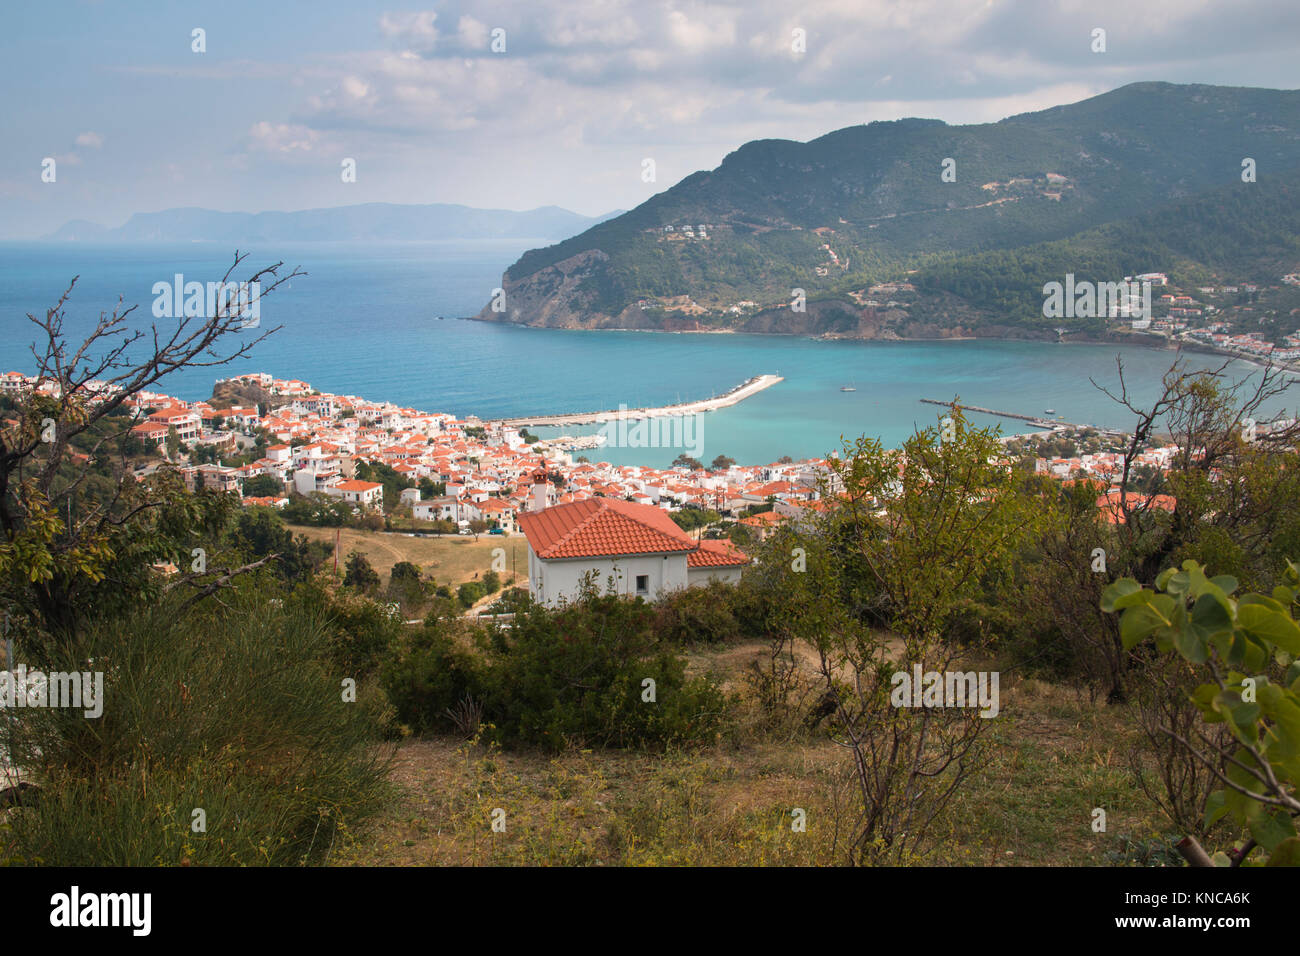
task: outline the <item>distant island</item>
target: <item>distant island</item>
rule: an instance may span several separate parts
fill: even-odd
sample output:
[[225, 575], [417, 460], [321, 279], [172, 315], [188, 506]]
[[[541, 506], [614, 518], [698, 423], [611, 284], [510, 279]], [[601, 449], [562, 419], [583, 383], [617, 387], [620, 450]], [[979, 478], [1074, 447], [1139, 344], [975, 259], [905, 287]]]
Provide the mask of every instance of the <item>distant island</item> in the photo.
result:
[[[697, 172], [635, 208], [559, 243], [528, 251], [504, 273], [503, 290], [476, 315], [480, 320], [546, 327], [773, 333], [871, 339], [1116, 337], [1147, 328], [1097, 313], [1045, 318], [1044, 285], [1073, 276], [1096, 284], [1154, 272], [1167, 275], [1166, 300], [1148, 317], [1191, 330], [1226, 321], [1230, 333], [1259, 332], [1276, 345], [1296, 329], [1300, 259], [1300, 92], [1152, 82], [1129, 85], [1083, 101], [979, 125], [952, 126], [937, 120], [909, 119], [847, 127], [808, 142], [761, 140], [742, 145], [713, 170]], [[1253, 288], [1259, 293], [1221, 296], [1220, 289]]]
[[114, 229], [80, 219], [70, 222], [48, 236], [47, 240], [100, 242], [391, 241], [507, 239], [564, 239], [619, 214], [620, 210], [591, 218], [553, 205], [526, 211], [475, 208], [456, 204], [413, 204], [367, 203], [289, 212], [223, 212], [193, 207], [134, 214], [126, 223]]

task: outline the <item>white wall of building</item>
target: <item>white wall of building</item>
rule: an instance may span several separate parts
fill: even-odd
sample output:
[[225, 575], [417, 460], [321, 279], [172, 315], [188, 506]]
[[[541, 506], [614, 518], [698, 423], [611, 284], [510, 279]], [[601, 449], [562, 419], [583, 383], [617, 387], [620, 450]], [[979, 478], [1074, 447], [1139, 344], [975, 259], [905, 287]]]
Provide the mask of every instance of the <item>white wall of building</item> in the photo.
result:
[[712, 579], [723, 583], [736, 584], [740, 582], [743, 571], [743, 567], [702, 567], [698, 568], [688, 568], [687, 577], [688, 586], [706, 585]]
[[[566, 560], [545, 560], [537, 558], [530, 546], [528, 567], [531, 594], [538, 601], [552, 607], [577, 598], [582, 577], [592, 571], [596, 572], [596, 585], [599, 593], [606, 593], [610, 576], [615, 578], [615, 593], [634, 597], [639, 594], [649, 601], [656, 600], [664, 591], [680, 589], [688, 585], [686, 553], [625, 556], [614, 558], [589, 558]], [[638, 575], [648, 578], [646, 591], [639, 592], [636, 586]]]

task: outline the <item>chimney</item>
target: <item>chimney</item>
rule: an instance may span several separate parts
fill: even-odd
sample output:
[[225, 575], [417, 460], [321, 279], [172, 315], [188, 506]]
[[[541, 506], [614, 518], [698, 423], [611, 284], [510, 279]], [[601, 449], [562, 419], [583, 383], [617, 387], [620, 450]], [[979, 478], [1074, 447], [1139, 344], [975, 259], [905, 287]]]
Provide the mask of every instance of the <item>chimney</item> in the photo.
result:
[[545, 471], [539, 470], [533, 474], [533, 483], [529, 508], [530, 512], [537, 512], [545, 509], [550, 503], [550, 494], [551, 488]]

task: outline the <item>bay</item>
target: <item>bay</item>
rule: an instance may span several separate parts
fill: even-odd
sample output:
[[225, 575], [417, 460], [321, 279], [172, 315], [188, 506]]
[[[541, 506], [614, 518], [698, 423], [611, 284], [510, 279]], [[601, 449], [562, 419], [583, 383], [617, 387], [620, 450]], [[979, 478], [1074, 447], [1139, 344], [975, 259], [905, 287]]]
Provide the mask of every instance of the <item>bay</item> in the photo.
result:
[[[917, 426], [933, 424], [944, 411], [919, 399], [952, 400], [1034, 416], [1051, 409], [1068, 421], [1126, 428], [1131, 418], [1091, 383], [1117, 387], [1116, 356], [1122, 357], [1132, 393], [1139, 403], [1152, 400], [1174, 353], [1147, 348], [986, 340], [906, 342], [827, 341], [780, 336], [546, 330], [461, 321], [487, 303], [505, 268], [535, 242], [476, 241], [411, 243], [305, 243], [248, 247], [249, 260], [232, 278], [243, 278], [252, 268], [278, 261], [307, 271], [264, 301], [260, 329], [283, 326], [247, 358], [217, 369], [189, 369], [164, 379], [158, 388], [191, 401], [209, 396], [215, 378], [251, 370], [307, 380], [319, 389], [464, 416], [497, 417], [658, 406], [716, 396], [758, 373], [780, 374], [784, 381], [740, 404], [701, 416], [699, 457], [707, 461], [722, 453], [745, 465], [825, 455], [844, 437], [868, 434], [896, 446]], [[34, 371], [30, 347], [37, 333], [23, 313], [43, 314], [76, 274], [80, 276], [67, 308], [66, 334], [78, 344], [102, 311], [123, 300], [140, 305], [128, 325], [170, 324], [151, 315], [154, 282], [218, 280], [235, 250], [212, 243], [104, 245], [0, 242], [0, 370]], [[586, 455], [620, 464], [667, 465], [681, 448], [605, 448]], [[1012, 432], [1030, 428], [1024, 423], [975, 414], [971, 419]], [[1187, 354], [1191, 367], [1218, 365], [1215, 355]], [[1249, 363], [1233, 362], [1231, 372], [1242, 378], [1256, 370]], [[567, 434], [592, 433], [589, 427], [562, 429]], [[534, 429], [549, 437], [558, 429]]]

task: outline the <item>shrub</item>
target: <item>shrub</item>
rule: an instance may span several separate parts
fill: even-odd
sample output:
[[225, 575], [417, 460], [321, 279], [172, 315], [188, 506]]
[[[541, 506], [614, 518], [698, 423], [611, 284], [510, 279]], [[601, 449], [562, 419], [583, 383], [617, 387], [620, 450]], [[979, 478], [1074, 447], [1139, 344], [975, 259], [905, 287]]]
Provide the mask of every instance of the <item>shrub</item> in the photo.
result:
[[[51, 661], [51, 669], [104, 671], [103, 716], [88, 720], [80, 709], [33, 709], [4, 724], [2, 743], [41, 789], [39, 804], [9, 815], [9, 856], [20, 861], [58, 866], [287, 865], [325, 863], [348, 832], [383, 805], [388, 762], [377, 748], [380, 715], [365, 703], [344, 702], [338, 673], [329, 663], [329, 622], [304, 608], [275, 605], [255, 596], [237, 598], [230, 610], [203, 616], [181, 616], [173, 600], [89, 630], [84, 636], [88, 659]], [[205, 812], [206, 832], [194, 832], [195, 809]]]
[[472, 581], [460, 585], [456, 592], [458, 600], [462, 606], [467, 609], [471, 607], [487, 593], [482, 582]]
[[448, 627], [426, 625], [403, 641], [401, 653], [381, 669], [381, 684], [396, 710], [398, 719], [416, 732], [456, 730], [459, 725], [454, 715], [465, 699], [479, 700], [482, 696], [484, 682], [483, 667], [473, 653], [459, 646]]
[[504, 743], [533, 743], [558, 751], [574, 743], [610, 746], [656, 746], [711, 739], [716, 733], [728, 702], [719, 689], [705, 678], [686, 678], [684, 660], [668, 651], [654, 633], [655, 610], [641, 601], [628, 601], [618, 596], [589, 596], [556, 612], [531, 602], [520, 609], [509, 628], [491, 628], [485, 714], [495, 726], [494, 737]]
[[327, 652], [330, 660], [343, 674], [357, 678], [371, 674], [388, 655], [402, 633], [403, 622], [387, 607], [346, 591], [330, 591], [317, 580], [295, 591], [290, 601], [324, 617], [328, 622]]
[[363, 553], [356, 551], [351, 551], [347, 557], [345, 567], [344, 586], [352, 588], [362, 593], [372, 593], [377, 589], [380, 583], [380, 577]]
[[705, 586], [685, 588], [664, 596], [655, 605], [656, 616], [654, 629], [659, 638], [671, 644], [688, 645], [736, 640], [742, 635], [733, 608], [737, 595], [734, 586], [714, 581]]

